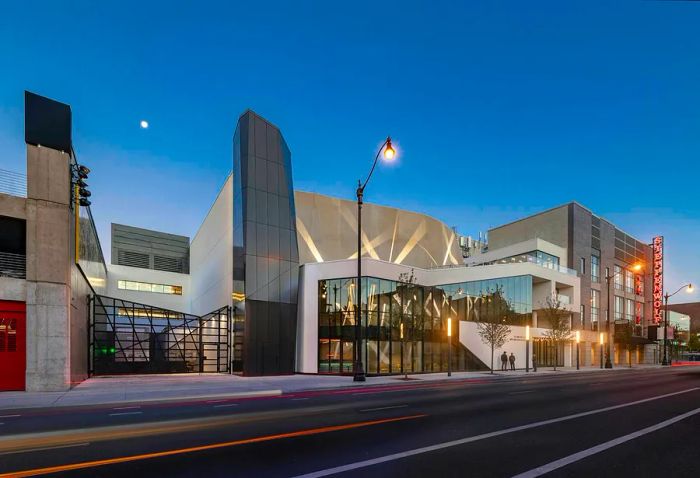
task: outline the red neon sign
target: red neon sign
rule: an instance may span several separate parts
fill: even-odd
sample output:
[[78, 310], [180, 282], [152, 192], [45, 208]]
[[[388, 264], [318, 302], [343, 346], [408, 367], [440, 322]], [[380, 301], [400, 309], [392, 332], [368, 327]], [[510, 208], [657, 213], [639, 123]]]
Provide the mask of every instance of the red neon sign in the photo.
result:
[[655, 236], [652, 244], [653, 252], [653, 319], [655, 324], [659, 324], [662, 320], [663, 316], [662, 308], [663, 304], [663, 236]]

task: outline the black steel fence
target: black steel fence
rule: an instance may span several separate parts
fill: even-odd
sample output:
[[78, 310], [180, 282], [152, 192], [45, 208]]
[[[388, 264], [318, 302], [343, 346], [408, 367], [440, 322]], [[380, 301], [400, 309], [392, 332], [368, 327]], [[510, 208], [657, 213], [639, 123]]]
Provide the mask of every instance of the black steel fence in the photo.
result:
[[198, 316], [109, 297], [94, 295], [90, 300], [91, 318], [89, 332], [89, 375], [159, 373], [218, 373], [229, 372], [229, 340], [231, 328], [230, 307], [224, 307], [203, 316]]

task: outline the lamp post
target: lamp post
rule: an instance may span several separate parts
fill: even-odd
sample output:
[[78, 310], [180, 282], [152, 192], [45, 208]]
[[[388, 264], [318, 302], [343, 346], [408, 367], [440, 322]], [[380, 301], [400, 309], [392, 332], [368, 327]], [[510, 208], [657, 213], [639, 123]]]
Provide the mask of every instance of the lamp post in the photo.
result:
[[687, 293], [692, 293], [694, 289], [692, 284], [689, 283], [682, 286], [672, 294], [666, 293], [664, 296], [664, 335], [663, 352], [663, 356], [662, 365], [666, 366], [671, 364], [667, 357], [667, 346], [668, 338], [667, 340], [668, 318], [668, 302], [669, 298], [675, 295], [682, 290], [687, 288]]
[[525, 329], [526, 343], [526, 355], [525, 359], [526, 367], [526, 373], [529, 373], [529, 356], [530, 334], [530, 325], [526, 325]]
[[353, 381], [362, 382], [366, 380], [366, 377], [362, 361], [361, 346], [362, 342], [361, 335], [361, 276], [361, 260], [362, 256], [361, 241], [361, 212], [365, 187], [370, 179], [382, 152], [385, 159], [390, 160], [395, 157], [395, 151], [392, 145], [390, 136], [387, 138], [379, 149], [376, 155], [371, 169], [364, 183], [358, 180], [357, 197], [357, 218], [358, 222], [357, 235], [357, 267], [355, 328], [355, 357]]

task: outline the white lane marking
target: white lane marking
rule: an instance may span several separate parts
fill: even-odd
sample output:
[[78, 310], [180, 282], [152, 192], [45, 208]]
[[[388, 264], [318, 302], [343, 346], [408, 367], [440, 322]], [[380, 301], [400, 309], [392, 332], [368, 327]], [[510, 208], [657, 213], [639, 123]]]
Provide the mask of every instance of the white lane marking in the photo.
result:
[[300, 475], [294, 478], [318, 478], [363, 468], [412, 456], [431, 452], [495, 437], [507, 434], [561, 422], [614, 410], [695, 391], [700, 390], [700, 386], [689, 389], [630, 402], [552, 419], [532, 423], [460, 439], [437, 444], [357, 462]]
[[294, 401], [307, 400], [310, 398], [308, 397], [302, 397], [300, 398], [293, 398], [290, 400]]
[[669, 426], [694, 415], [700, 413], [700, 408], [696, 409], [629, 434], [614, 439], [549, 463], [514, 476], [513, 478], [534, 478], [548, 473], [568, 465], [616, 446]]
[[[375, 391], [361, 392], [357, 392], [352, 394], [353, 396], [358, 395], [378, 394], [383, 393], [399, 392], [403, 392], [407, 390], [404, 389], [400, 389], [396, 390], [387, 390]], [[414, 390], [409, 390], [412, 391], [419, 391], [423, 389], [416, 389]]]
[[123, 407], [116, 407], [112, 409], [114, 410], [124, 410], [137, 409], [142, 408], [139, 406], [127, 406]]
[[238, 406], [238, 404], [234, 404], [236, 403], [232, 404], [226, 404], [214, 405], [213, 409], [214, 408], [216, 408], [231, 407]]
[[517, 391], [508, 393], [508, 395], [514, 395], [530, 393], [534, 392], [534, 390], [527, 390], [523, 391]]
[[44, 451], [58, 449], [74, 447], [78, 447], [89, 446], [90, 444], [88, 441], [83, 443], [69, 444], [63, 445], [59, 445], [47, 447], [35, 448], [18, 450], [14, 451], [0, 452], [0, 456], [5, 455], [17, 454], [31, 452]]
[[222, 400], [212, 400], [205, 402], [209, 404], [214, 403], [218, 403], [225, 402], [228, 400], [224, 399], [220, 399]]
[[367, 412], [384, 410], [402, 408], [409, 407], [407, 406], [409, 405], [405, 404], [404, 405], [390, 406], [381, 407], [364, 409], [358, 410], [361, 412]]
[[22, 415], [16, 414], [12, 415], [1, 415], [0, 418], [12, 418], [19, 417]]
[[144, 413], [140, 411], [136, 411], [134, 412], [130, 412], [112, 413], [108, 415], [110, 416], [117, 416], [136, 415]]

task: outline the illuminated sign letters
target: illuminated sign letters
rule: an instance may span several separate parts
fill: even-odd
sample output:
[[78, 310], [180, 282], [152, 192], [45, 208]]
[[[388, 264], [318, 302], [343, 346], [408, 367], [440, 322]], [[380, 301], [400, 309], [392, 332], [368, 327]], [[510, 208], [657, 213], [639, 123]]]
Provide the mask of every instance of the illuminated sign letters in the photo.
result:
[[654, 236], [652, 245], [653, 251], [653, 319], [655, 324], [659, 324], [662, 320], [663, 316], [662, 308], [663, 304], [663, 236]]

